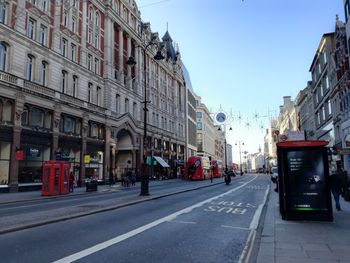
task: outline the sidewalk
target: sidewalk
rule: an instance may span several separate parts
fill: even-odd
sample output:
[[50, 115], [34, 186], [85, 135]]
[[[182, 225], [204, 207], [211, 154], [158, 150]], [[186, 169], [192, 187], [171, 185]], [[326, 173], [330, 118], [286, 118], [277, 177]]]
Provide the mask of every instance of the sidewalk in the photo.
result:
[[335, 262], [340, 263], [350, 262], [350, 202], [346, 202], [342, 197], [340, 201], [342, 210], [338, 212], [335, 208], [334, 201], [332, 195], [334, 222], [298, 221], [288, 221], [282, 220], [279, 210], [278, 197], [278, 193], [271, 190], [266, 213], [257, 260], [257, 263], [290, 263], [294, 262], [313, 263], [331, 263]]

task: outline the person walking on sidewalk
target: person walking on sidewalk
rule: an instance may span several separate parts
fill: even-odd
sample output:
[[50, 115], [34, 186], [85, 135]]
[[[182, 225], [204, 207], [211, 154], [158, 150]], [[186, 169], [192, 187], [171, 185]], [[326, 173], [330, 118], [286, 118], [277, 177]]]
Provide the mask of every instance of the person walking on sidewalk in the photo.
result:
[[70, 192], [73, 192], [74, 190], [75, 176], [74, 178], [73, 172], [70, 172], [69, 183], [70, 188]]
[[331, 173], [330, 179], [331, 185], [331, 191], [333, 195], [336, 206], [336, 209], [339, 211], [341, 211], [340, 200], [339, 202], [341, 189], [340, 176], [340, 172], [337, 168], [337, 170]]

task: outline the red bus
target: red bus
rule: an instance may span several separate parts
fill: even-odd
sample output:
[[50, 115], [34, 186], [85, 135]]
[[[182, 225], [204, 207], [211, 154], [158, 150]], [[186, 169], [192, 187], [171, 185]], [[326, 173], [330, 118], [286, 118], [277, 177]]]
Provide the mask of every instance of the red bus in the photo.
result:
[[211, 175], [210, 162], [208, 158], [209, 157], [194, 156], [190, 156], [192, 157], [189, 157], [185, 167], [185, 179], [190, 180], [201, 180], [210, 179]]
[[222, 177], [223, 173], [222, 161], [220, 160], [212, 160], [211, 165], [212, 163], [213, 174], [213, 178], [218, 178]]

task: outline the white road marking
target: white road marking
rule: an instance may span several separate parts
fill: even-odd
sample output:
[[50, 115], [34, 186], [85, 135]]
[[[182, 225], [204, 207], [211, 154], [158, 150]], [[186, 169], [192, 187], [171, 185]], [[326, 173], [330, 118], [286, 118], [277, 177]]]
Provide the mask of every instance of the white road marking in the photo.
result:
[[238, 262], [240, 263], [245, 262], [249, 262], [249, 260], [252, 250], [254, 241], [256, 237], [256, 234], [259, 221], [262, 211], [263, 207], [265, 204], [267, 200], [267, 196], [269, 192], [270, 188], [269, 184], [266, 190], [263, 201], [259, 206], [255, 212], [255, 213], [249, 227], [250, 231], [246, 244], [243, 250]]
[[170, 220], [172, 221], [167, 221], [170, 222], [174, 223], [187, 224], [197, 224], [197, 222], [182, 221], [174, 220]]
[[222, 225], [221, 226], [221, 227], [228, 228], [236, 229], [245, 230], [251, 230], [248, 228], [234, 226]]
[[254, 178], [247, 182], [231, 190], [217, 196], [208, 199], [186, 208], [164, 217], [154, 221], [146, 225], [142, 226], [124, 234], [98, 244], [86, 249], [63, 258], [53, 262], [54, 263], [66, 263], [73, 262], [80, 259], [114, 245], [134, 236], [154, 227], [162, 223], [173, 220], [178, 216], [187, 213], [191, 212], [192, 210], [221, 197], [229, 194], [237, 190], [242, 188], [257, 178], [256, 175]]

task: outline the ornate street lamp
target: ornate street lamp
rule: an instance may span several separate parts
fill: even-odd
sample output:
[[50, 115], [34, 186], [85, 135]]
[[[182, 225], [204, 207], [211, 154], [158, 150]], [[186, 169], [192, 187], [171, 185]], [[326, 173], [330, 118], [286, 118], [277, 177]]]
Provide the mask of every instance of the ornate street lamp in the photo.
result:
[[[157, 36], [154, 34], [149, 42], [145, 41], [140, 45], [134, 46], [142, 48], [143, 52], [143, 62], [144, 84], [144, 101], [142, 102], [144, 105], [144, 113], [143, 146], [143, 172], [141, 175], [141, 188], [140, 195], [145, 196], [149, 195], [149, 180], [147, 170], [147, 150], [148, 146], [147, 141], [147, 112], [148, 110], [147, 105], [150, 101], [147, 100], [147, 70], [146, 55], [147, 49], [151, 46], [157, 46], [158, 50], [154, 58], [156, 60], [163, 60], [165, 57], [162, 55], [160, 47], [162, 48], [163, 46], [156, 42]], [[137, 65], [135, 60], [132, 56], [128, 58], [127, 65], [132, 66]], [[141, 37], [143, 31], [145, 27], [145, 24], [141, 23]]]

